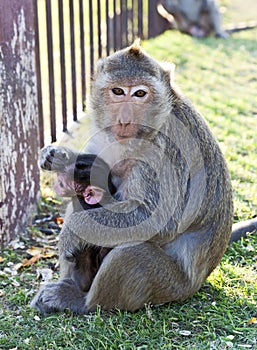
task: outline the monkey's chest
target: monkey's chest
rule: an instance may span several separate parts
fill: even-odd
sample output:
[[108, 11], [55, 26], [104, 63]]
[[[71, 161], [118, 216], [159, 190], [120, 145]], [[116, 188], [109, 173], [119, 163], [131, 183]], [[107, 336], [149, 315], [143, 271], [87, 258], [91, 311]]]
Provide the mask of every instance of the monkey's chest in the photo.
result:
[[131, 159], [125, 159], [127, 160], [122, 160], [116, 163], [111, 170], [112, 175], [117, 176], [123, 180], [129, 179], [128, 178], [132, 170], [135, 165], [135, 160]]

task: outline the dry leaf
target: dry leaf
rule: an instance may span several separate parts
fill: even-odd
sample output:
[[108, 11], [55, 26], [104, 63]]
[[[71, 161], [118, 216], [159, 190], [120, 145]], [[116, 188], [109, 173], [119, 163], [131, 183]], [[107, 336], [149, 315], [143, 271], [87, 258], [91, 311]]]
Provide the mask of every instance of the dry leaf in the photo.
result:
[[18, 271], [23, 265], [22, 263], [16, 263], [18, 264], [14, 265], [13, 269], [14, 271]]
[[226, 337], [227, 338], [225, 339], [232, 340], [236, 337], [233, 335], [229, 335]]
[[4, 258], [0, 256], [0, 262], [3, 262], [4, 260]]
[[51, 249], [48, 249], [44, 250], [41, 254], [42, 258], [50, 258], [57, 255], [56, 251]]
[[41, 253], [43, 249], [42, 247], [34, 247], [34, 246], [26, 250], [26, 254], [27, 253], [32, 256], [34, 256], [40, 254], [41, 254]]
[[184, 336], [188, 336], [191, 335], [191, 331], [186, 330], [183, 330], [179, 331], [179, 334]]
[[55, 217], [55, 221], [58, 225], [62, 225], [64, 221], [65, 220], [61, 217], [57, 217], [56, 219]]
[[20, 287], [20, 283], [18, 281], [14, 280], [13, 280], [11, 284], [16, 287]]
[[16, 265], [15, 264], [14, 270], [18, 270], [24, 267], [30, 266], [34, 264], [42, 258], [50, 258], [57, 255], [57, 252], [54, 250], [50, 248], [36, 247], [31, 247], [26, 251], [29, 255], [33, 256], [29, 259], [25, 259], [20, 263]]
[[257, 323], [257, 318], [256, 317], [252, 317], [248, 322], [249, 324], [253, 324]]
[[227, 347], [232, 348], [233, 348], [234, 345], [233, 342], [227, 341], [225, 342]]
[[249, 349], [247, 348], [252, 349], [252, 345], [242, 344], [238, 344], [238, 347], [241, 348], [246, 348]]
[[56, 255], [57, 254], [56, 251], [50, 248], [36, 247], [30, 247], [26, 252], [30, 255], [32, 256], [41, 255], [42, 258], [50, 258]]
[[18, 249], [24, 249], [25, 247], [25, 246], [24, 242], [23, 242], [18, 239], [14, 239], [16, 240], [12, 240], [8, 245], [10, 247], [15, 250]]
[[17, 270], [12, 269], [14, 268], [5, 267], [3, 270], [4, 273], [8, 275], [15, 276], [17, 275]]
[[37, 254], [37, 255], [32, 256], [32, 258], [28, 259], [24, 259], [21, 266], [20, 265], [20, 269], [22, 267], [30, 266], [35, 263], [41, 258], [41, 254]]

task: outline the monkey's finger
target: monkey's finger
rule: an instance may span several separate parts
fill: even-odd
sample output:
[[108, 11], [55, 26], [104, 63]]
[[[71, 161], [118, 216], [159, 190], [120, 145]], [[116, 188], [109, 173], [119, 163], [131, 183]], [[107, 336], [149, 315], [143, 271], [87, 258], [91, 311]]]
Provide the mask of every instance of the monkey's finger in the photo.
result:
[[69, 161], [69, 157], [66, 151], [61, 147], [48, 146], [42, 150], [41, 153], [40, 165], [43, 170], [52, 171], [60, 170], [64, 168], [67, 164]]

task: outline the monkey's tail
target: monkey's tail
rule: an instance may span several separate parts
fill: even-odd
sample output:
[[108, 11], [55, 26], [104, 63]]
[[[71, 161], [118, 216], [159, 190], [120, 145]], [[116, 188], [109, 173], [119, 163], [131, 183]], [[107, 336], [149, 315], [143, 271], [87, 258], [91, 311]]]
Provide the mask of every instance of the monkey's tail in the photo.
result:
[[232, 229], [232, 233], [231, 238], [229, 243], [232, 243], [236, 241], [240, 240], [241, 237], [246, 237], [248, 232], [249, 233], [257, 232], [257, 217], [255, 218], [233, 224]]
[[248, 30], [253, 29], [257, 27], [257, 21], [250, 21], [248, 22], [240, 22], [236, 24], [231, 24], [225, 27], [225, 31], [230, 34], [241, 31], [246, 30]]

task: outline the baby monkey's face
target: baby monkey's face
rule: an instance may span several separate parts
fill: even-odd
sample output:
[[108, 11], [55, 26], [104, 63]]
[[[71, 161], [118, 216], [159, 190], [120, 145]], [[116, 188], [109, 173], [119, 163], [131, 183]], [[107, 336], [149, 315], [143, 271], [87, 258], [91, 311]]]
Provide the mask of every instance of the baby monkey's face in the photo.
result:
[[75, 164], [72, 164], [65, 168], [63, 172], [57, 172], [57, 179], [54, 185], [54, 189], [57, 194], [63, 197], [72, 197], [76, 196], [83, 197], [85, 202], [90, 205], [94, 205], [98, 203], [102, 200], [104, 193], [104, 189], [97, 186], [90, 185], [90, 172], [88, 172], [88, 177], [84, 178], [83, 177], [83, 181], [79, 182], [74, 178], [74, 172]]

